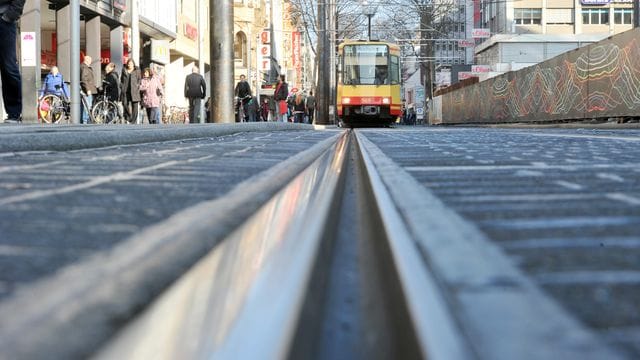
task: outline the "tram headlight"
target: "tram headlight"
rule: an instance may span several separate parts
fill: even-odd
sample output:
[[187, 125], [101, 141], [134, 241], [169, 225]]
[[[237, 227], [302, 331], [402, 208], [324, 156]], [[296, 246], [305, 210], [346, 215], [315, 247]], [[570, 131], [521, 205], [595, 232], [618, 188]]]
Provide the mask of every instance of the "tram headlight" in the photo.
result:
[[345, 97], [342, 99], [342, 103], [345, 104], [349, 104], [351, 103], [351, 99], [349, 97]]
[[389, 100], [391, 99], [386, 97], [382, 99], [382, 103], [386, 105], [390, 104], [391, 101]]

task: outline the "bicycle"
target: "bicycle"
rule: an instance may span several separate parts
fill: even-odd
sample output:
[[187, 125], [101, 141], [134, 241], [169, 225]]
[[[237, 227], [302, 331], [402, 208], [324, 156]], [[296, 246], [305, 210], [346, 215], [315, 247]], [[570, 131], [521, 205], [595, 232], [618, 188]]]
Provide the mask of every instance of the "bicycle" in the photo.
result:
[[242, 98], [238, 97], [235, 98], [236, 102], [236, 106], [235, 112], [237, 117], [236, 118], [236, 122], [248, 122], [248, 118], [247, 111], [248, 102], [247, 100], [251, 98], [251, 95], [247, 95], [243, 97]]
[[[71, 111], [71, 101], [64, 91], [60, 95], [52, 94], [45, 94], [38, 102], [38, 114], [41, 121], [50, 124], [59, 124], [64, 119], [65, 123], [69, 123]], [[82, 104], [85, 108], [89, 108], [85, 96], [81, 93], [81, 100]], [[94, 118], [89, 111], [89, 115], [92, 121], [95, 122]], [[61, 86], [56, 84], [56, 90], [60, 90]], [[70, 82], [63, 82], [69, 86]]]
[[107, 95], [109, 86], [107, 82], [103, 81], [103, 89], [101, 94], [96, 98], [98, 99], [94, 104], [91, 113], [96, 124], [116, 124], [125, 122], [123, 116], [121, 107], [115, 102], [110, 100]]

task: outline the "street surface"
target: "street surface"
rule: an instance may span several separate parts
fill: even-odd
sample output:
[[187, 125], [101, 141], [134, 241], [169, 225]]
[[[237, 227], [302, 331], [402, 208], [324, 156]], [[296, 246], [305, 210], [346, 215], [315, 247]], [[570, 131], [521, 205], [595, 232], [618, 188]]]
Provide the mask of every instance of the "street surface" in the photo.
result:
[[[425, 189], [489, 239], [552, 300], [611, 347], [630, 359], [640, 357], [640, 159], [640, 130], [629, 129], [477, 128], [403, 127], [392, 129], [356, 129]], [[171, 216], [191, 216], [205, 222], [196, 212], [184, 212], [211, 200], [223, 200], [231, 194], [245, 191], [236, 187], [240, 183], [257, 204], [267, 200], [250, 193], [252, 183], [275, 176], [271, 171], [283, 165], [299, 172], [288, 163], [331, 139], [344, 130], [312, 130], [254, 131], [169, 141], [164, 137], [137, 144], [124, 134], [128, 144], [96, 148], [69, 144], [70, 150], [49, 151], [36, 141], [24, 147], [19, 140], [65, 131], [74, 132], [73, 128], [38, 128], [41, 133], [18, 127], [0, 132], [0, 261], [0, 315], [9, 313], [30, 290], [81, 263], [90, 263], [96, 254], [119, 254], [113, 250], [133, 239], [143, 244], [168, 231], [168, 240], [179, 242], [180, 233], [171, 233], [171, 228], [181, 220]], [[203, 254], [217, 244], [214, 235], [196, 251]], [[338, 246], [353, 252], [353, 244], [348, 244], [348, 236], [338, 240]], [[143, 291], [155, 294], [163, 289], [142, 283]], [[350, 282], [337, 272], [333, 276], [341, 287]], [[246, 213], [228, 224], [230, 230], [250, 215]], [[353, 273], [348, 258], [341, 259], [343, 269]], [[236, 214], [232, 204], [220, 211]], [[339, 226], [348, 226], [350, 217], [345, 216]], [[162, 260], [170, 259], [173, 253], [164, 251]], [[349, 291], [342, 297], [353, 297]], [[353, 204], [346, 208], [357, 211]]]
[[640, 160], [640, 130], [603, 130], [432, 128], [411, 130], [364, 130], [365, 136], [440, 199], [476, 226], [505, 251], [513, 261], [561, 305], [585, 324], [594, 329], [615, 348], [626, 350], [632, 359], [640, 357]]

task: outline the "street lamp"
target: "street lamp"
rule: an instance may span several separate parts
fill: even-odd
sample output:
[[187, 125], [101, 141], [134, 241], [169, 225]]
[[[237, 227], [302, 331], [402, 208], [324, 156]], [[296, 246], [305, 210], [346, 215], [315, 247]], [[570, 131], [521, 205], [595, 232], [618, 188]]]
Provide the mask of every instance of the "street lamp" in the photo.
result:
[[371, 19], [375, 13], [377, 9], [377, 5], [370, 3], [366, 0], [362, 2], [363, 14], [368, 17], [368, 40], [371, 40]]

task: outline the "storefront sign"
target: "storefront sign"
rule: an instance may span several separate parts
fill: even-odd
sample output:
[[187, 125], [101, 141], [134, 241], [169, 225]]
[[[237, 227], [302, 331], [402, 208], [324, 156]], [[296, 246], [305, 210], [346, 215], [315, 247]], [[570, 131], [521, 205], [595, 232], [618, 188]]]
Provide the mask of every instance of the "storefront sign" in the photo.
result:
[[472, 31], [472, 38], [488, 38], [491, 36], [490, 33], [490, 29], [484, 28], [474, 28]]
[[301, 33], [299, 32], [294, 31], [293, 33], [292, 31], [292, 64], [293, 68], [299, 71], [301, 68], [301, 63], [300, 59], [301, 51]]
[[270, 31], [268, 30], [263, 30], [260, 35], [260, 40], [262, 44], [270, 44]]
[[37, 66], [36, 37], [36, 32], [21, 32], [21, 66]]
[[190, 23], [186, 22], [185, 21], [183, 28], [183, 35], [187, 37], [188, 39], [196, 41], [198, 38], [198, 30], [196, 26]]
[[151, 39], [151, 61], [156, 62], [162, 64], [166, 64], [170, 63], [170, 49], [168, 40], [159, 40]]

